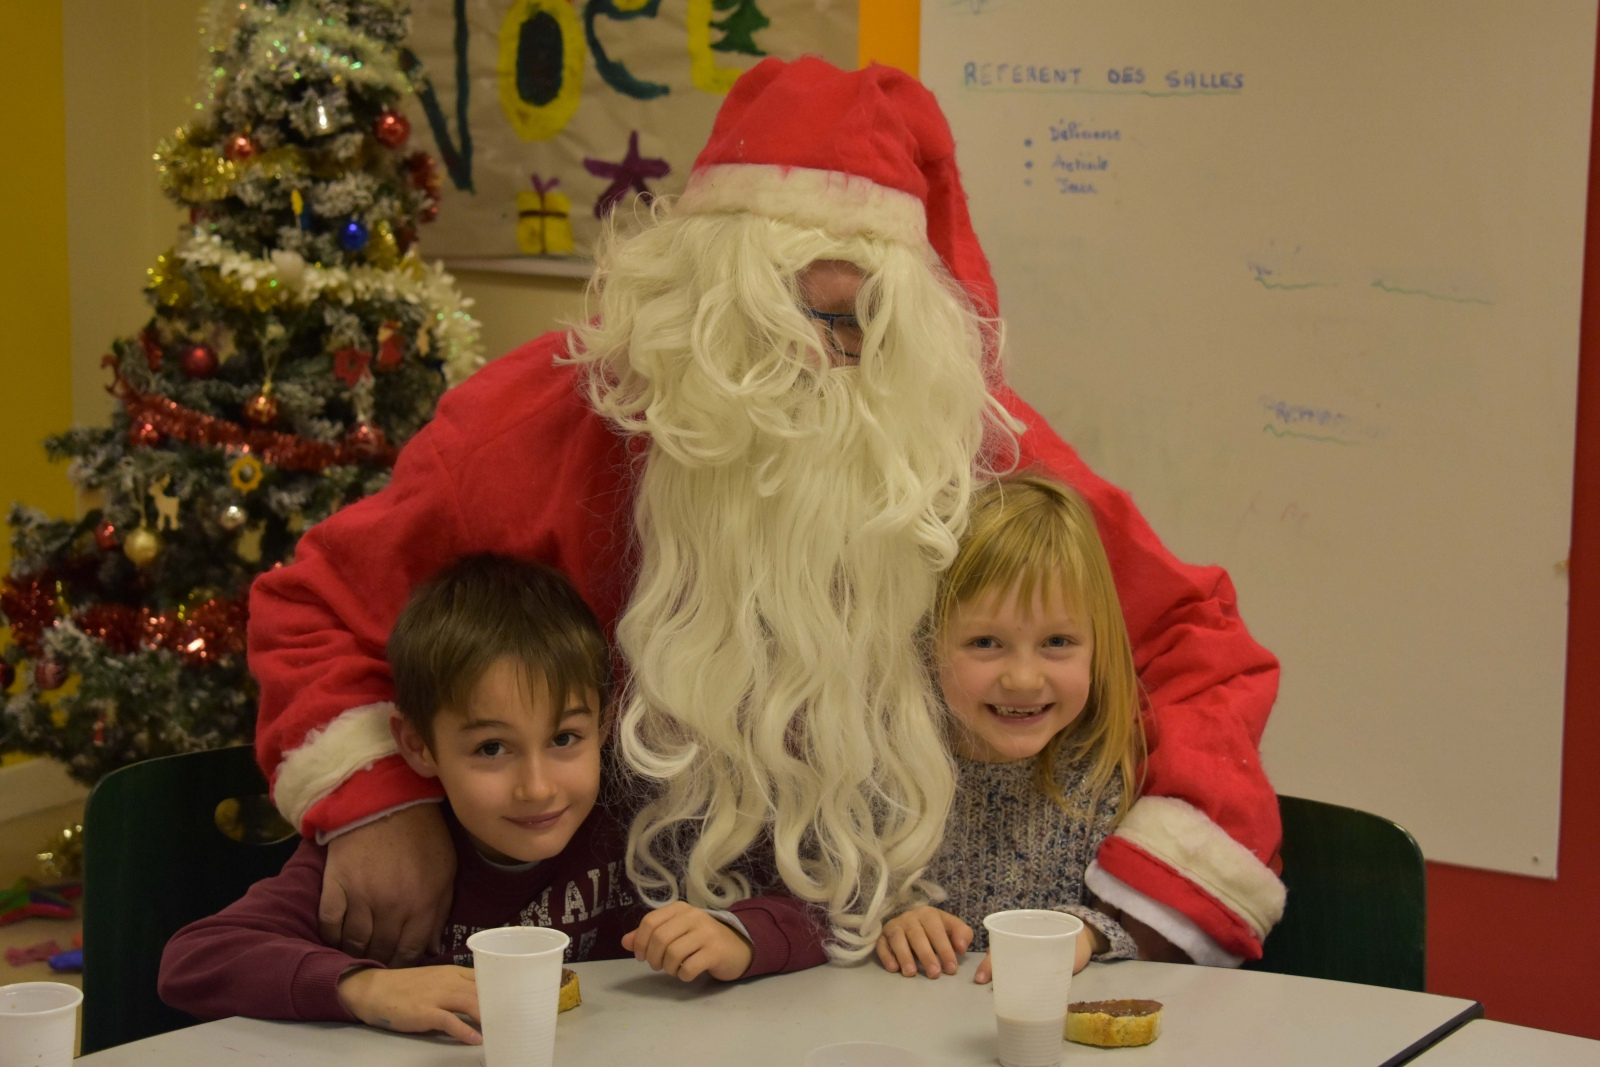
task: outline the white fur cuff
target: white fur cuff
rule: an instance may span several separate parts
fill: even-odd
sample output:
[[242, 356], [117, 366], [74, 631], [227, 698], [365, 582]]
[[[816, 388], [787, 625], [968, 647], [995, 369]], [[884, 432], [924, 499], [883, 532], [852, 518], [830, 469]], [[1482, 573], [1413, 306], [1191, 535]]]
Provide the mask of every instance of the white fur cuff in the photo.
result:
[[1283, 915], [1286, 891], [1280, 879], [1247, 848], [1240, 844], [1200, 810], [1183, 801], [1172, 797], [1147, 796], [1137, 799], [1115, 834], [1168, 865], [1238, 916], [1262, 940]]
[[917, 247], [928, 245], [924, 204], [914, 195], [880, 185], [861, 176], [810, 168], [749, 164], [725, 164], [707, 167], [693, 173], [675, 208], [679, 213], [700, 214], [748, 212], [821, 229], [838, 236], [871, 235]]
[[385, 702], [350, 709], [342, 713], [325, 727], [308, 734], [300, 746], [284, 754], [273, 781], [272, 794], [274, 802], [286, 819], [299, 828], [307, 812], [357, 772], [398, 751], [388, 724], [395, 705]]
[[1092, 862], [1085, 874], [1085, 885], [1100, 899], [1150, 927], [1188, 955], [1196, 963], [1206, 966], [1236, 968], [1243, 964], [1243, 958], [1229, 953], [1186, 916], [1171, 907], [1144, 894], [1103, 869], [1097, 862]]

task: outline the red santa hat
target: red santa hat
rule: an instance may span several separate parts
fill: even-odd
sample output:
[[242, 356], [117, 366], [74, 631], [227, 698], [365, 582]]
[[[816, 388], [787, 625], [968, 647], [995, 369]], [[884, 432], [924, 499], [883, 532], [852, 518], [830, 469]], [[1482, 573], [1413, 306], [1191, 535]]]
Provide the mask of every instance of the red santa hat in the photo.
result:
[[739, 77], [719, 112], [708, 143], [697, 159], [677, 210], [682, 213], [746, 212], [819, 228], [840, 236], [868, 234], [918, 247], [931, 247], [985, 317], [998, 315], [998, 300], [989, 265], [973, 230], [955, 160], [953, 135], [932, 93], [904, 71], [875, 64], [859, 71], [843, 71], [814, 56], [788, 62], [770, 57]]

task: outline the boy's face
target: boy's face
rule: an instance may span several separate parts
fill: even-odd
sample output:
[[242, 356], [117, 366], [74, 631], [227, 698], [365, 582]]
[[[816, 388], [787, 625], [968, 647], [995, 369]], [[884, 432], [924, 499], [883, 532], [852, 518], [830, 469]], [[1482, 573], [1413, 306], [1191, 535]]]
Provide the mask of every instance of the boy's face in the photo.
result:
[[563, 850], [596, 803], [600, 776], [600, 710], [596, 693], [569, 696], [564, 708], [551, 709], [548, 686], [542, 677], [526, 678], [519, 663], [508, 656], [495, 661], [473, 690], [466, 709], [442, 708], [433, 721], [433, 739], [430, 745], [402, 718], [394, 729], [402, 754], [417, 772], [440, 780], [455, 814], [484, 856], [499, 863], [547, 860]]

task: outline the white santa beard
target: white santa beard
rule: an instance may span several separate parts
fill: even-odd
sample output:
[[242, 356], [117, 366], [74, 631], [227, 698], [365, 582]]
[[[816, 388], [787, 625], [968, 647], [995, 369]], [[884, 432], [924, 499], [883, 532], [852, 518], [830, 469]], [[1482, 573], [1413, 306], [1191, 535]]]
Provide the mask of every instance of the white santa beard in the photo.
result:
[[[739, 458], [711, 466], [683, 462], [662, 448], [649, 454], [638, 495], [641, 574], [617, 633], [633, 674], [621, 730], [623, 753], [636, 770], [663, 783], [663, 794], [635, 824], [635, 877], [702, 906], [722, 907], [752, 891], [731, 868], [769, 827], [778, 871], [792, 893], [828, 906], [845, 954], [870, 950], [885, 906], [905, 899], [938, 840], [954, 787], [942, 719], [919, 643], [940, 570], [953, 552], [981, 433], [982, 398], [972, 406], [968, 433], [925, 410], [863, 402], [854, 372], [832, 372], [819, 383], [802, 381], [789, 402], [751, 416], [768, 432], [733, 431], [745, 446]], [[687, 855], [675, 855], [676, 823], [705, 820]]]

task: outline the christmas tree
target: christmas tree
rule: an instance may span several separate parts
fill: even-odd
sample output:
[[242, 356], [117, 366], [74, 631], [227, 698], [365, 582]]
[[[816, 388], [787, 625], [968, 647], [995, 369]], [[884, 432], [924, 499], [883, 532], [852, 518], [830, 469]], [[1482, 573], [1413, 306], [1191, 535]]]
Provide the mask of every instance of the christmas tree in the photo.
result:
[[713, 27], [723, 31], [724, 36], [710, 47], [714, 50], [760, 56], [768, 54], [754, 40], [755, 33], [770, 26], [770, 21], [758, 8], [755, 0], [713, 0], [713, 9], [718, 12], [729, 12], [722, 20], [710, 23]]
[[10, 512], [15, 557], [0, 596], [11, 639], [0, 665], [0, 688], [9, 692], [0, 721], [0, 751], [53, 755], [85, 784], [135, 759], [250, 741], [256, 697], [244, 657], [248, 585], [257, 574], [290, 559], [301, 532], [338, 508], [385, 486], [398, 447], [429, 419], [446, 384], [477, 366], [476, 325], [450, 276], [418, 259], [415, 227], [438, 211], [439, 183], [430, 157], [408, 151], [409, 124], [397, 107], [419, 72], [403, 73], [399, 51], [409, 23], [408, 0], [249, 0], [220, 7], [209, 29], [210, 73], [196, 118], [156, 152], [163, 187], [189, 212], [190, 226], [150, 269], [146, 290], [155, 314], [137, 337], [118, 340], [104, 360], [119, 407], [109, 428], [74, 429], [45, 442], [50, 457], [70, 460], [69, 476], [96, 506], [77, 521], [58, 520], [17, 504]]

